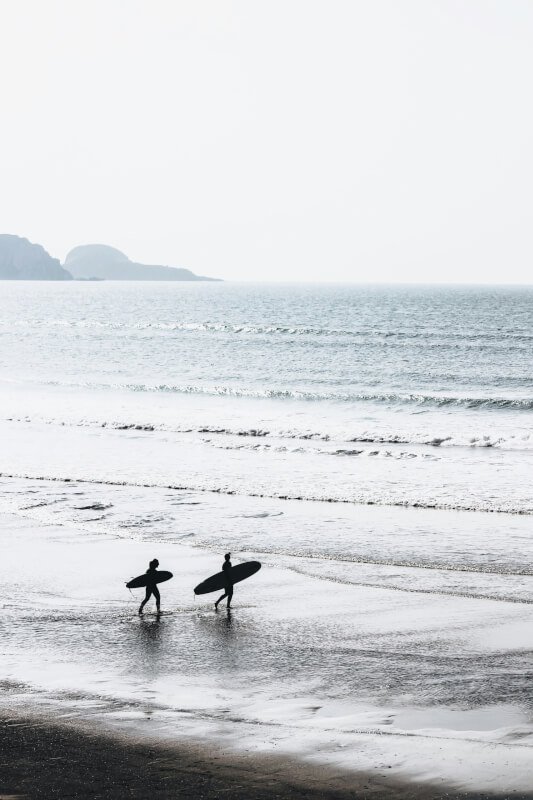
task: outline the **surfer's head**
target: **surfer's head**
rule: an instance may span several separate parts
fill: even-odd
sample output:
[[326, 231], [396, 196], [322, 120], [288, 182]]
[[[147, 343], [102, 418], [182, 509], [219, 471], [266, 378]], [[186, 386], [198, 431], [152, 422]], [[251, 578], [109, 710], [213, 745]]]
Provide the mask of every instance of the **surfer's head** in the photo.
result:
[[156, 559], [152, 559], [149, 564], [150, 568], [155, 569], [159, 566], [159, 561]]
[[226, 553], [224, 556], [225, 560], [228, 561], [230, 560], [231, 554], [232, 553]]

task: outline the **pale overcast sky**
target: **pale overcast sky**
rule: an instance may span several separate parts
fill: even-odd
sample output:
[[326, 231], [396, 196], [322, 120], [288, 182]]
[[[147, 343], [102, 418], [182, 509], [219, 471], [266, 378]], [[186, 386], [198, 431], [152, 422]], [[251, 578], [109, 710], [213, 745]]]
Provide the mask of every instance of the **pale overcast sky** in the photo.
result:
[[62, 259], [74, 245], [97, 242], [117, 246], [134, 260], [188, 267], [199, 273], [239, 280], [295, 280], [533, 282], [533, 3], [529, 0], [71, 0], [0, 0], [0, 231], [26, 236]]

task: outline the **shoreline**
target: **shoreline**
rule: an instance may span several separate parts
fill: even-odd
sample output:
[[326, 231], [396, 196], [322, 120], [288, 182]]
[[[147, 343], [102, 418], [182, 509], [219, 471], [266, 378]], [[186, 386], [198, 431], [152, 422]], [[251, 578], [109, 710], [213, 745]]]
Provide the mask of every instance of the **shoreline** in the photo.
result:
[[[222, 797], [232, 800], [354, 800], [359, 797], [377, 800], [436, 800], [456, 798], [463, 800], [505, 800], [509, 793], [461, 792], [444, 786], [392, 780], [374, 773], [348, 773], [287, 758], [259, 755], [229, 755], [197, 746], [186, 747], [155, 742], [149, 743], [107, 733], [90, 731], [67, 723], [3, 713], [0, 717], [0, 797], [35, 798], [98, 798], [114, 800], [125, 797], [159, 800], [170, 798], [196, 798], [204, 800], [218, 800]], [[533, 793], [513, 793], [514, 800], [532, 800]]]
[[55, 484], [77, 484], [120, 488], [169, 490], [179, 492], [191, 492], [210, 495], [223, 495], [228, 497], [247, 498], [274, 502], [282, 501], [351, 506], [355, 509], [377, 508], [387, 510], [405, 509], [409, 511], [418, 510], [433, 512], [445, 512], [465, 514], [478, 514], [522, 516], [529, 517], [533, 516], [533, 509], [508, 509], [501, 507], [490, 508], [467, 506], [454, 506], [430, 502], [426, 503], [418, 502], [412, 504], [400, 501], [378, 502], [373, 500], [333, 498], [283, 494], [271, 494], [256, 492], [241, 492], [235, 489], [207, 488], [186, 485], [127, 481], [117, 481], [109, 479], [96, 479], [80, 477], [67, 477], [55, 475], [31, 475], [20, 473], [0, 472], [0, 479], [43, 482]]
[[[265, 567], [253, 582], [243, 582], [234, 614], [214, 614], [211, 603], [191, 598], [191, 586], [219, 565], [210, 539], [191, 542], [180, 538], [193, 523], [205, 536], [235, 527], [234, 506], [197, 504], [194, 496], [90, 492], [82, 486], [51, 487], [12, 483], [13, 505], [19, 512], [0, 514], [3, 592], [1, 680], [3, 692], [0, 796], [52, 797], [121, 797], [130, 781], [134, 797], [265, 798], [451, 798], [532, 798], [531, 719], [528, 703], [529, 650], [533, 647], [531, 605], [498, 604], [456, 593], [466, 585], [461, 571], [447, 596], [435, 594], [437, 571], [429, 571], [431, 594], [401, 591], [398, 565], [393, 568], [398, 586], [385, 586], [388, 567], [350, 565], [346, 583], [337, 560], [332, 573], [327, 559], [311, 568], [294, 555], [261, 555]], [[154, 554], [175, 573], [164, 594], [164, 615], [138, 618], [136, 602], [125, 591], [123, 582]], [[296, 508], [286, 523], [271, 506], [267, 517], [253, 506], [238, 507], [246, 526], [268, 530], [272, 540], [283, 538], [286, 529], [305, 520], [305, 508]], [[176, 503], [181, 523], [177, 537], [157, 514]], [[70, 773], [75, 764], [96, 787], [88, 796]], [[368, 585], [375, 571], [383, 585]], [[427, 580], [426, 571], [417, 570], [416, 581]], [[142, 521], [142, 535], [136, 535], [135, 520]], [[412, 568], [403, 581], [413, 580]]]

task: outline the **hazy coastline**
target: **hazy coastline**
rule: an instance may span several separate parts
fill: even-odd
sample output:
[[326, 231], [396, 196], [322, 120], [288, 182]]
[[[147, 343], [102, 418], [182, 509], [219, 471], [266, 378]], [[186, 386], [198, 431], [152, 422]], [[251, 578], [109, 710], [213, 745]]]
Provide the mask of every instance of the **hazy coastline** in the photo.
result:
[[77, 280], [82, 281], [120, 280], [127, 281], [217, 281], [221, 279], [196, 275], [188, 269], [157, 265], [149, 265], [133, 262], [124, 253], [108, 245], [94, 244], [77, 246], [68, 252], [63, 265], [40, 245], [31, 243], [25, 238], [9, 234], [0, 234], [0, 280], [63, 281]]

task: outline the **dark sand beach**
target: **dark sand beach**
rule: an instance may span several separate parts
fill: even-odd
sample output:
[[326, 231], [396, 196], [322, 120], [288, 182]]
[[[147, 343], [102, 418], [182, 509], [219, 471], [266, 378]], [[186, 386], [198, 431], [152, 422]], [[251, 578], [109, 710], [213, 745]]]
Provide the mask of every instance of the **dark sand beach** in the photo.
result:
[[457, 798], [469, 800], [503, 800], [511, 796], [517, 800], [531, 800], [533, 794], [497, 794], [449, 792], [426, 785], [404, 784], [373, 774], [344, 774], [319, 766], [302, 765], [292, 760], [251, 756], [227, 757], [204, 750], [160, 745], [151, 746], [82, 730], [74, 726], [15, 716], [4, 716], [0, 721], [0, 798], [63, 800], [67, 798], [101, 798], [107, 800], [123, 798], [193, 798], [197, 800], [293, 800], [343, 800], [365, 798], [395, 800]]
[[[302, 767], [284, 760], [253, 757], [229, 760], [219, 755], [175, 747], [149, 746], [89, 733], [69, 726], [14, 717], [1, 719], [0, 740], [2, 767], [0, 782], [0, 797], [17, 796], [32, 798], [63, 798], [67, 797], [94, 798], [201, 798], [208, 800], [223, 797], [232, 800], [269, 800], [273, 798], [305, 798], [312, 800], [323, 798], [386, 797], [411, 797], [413, 789], [390, 787], [373, 776], [345, 776], [346, 790], [328, 788], [328, 771], [321, 768]], [[336, 774], [335, 783], [342, 782], [342, 776]]]

